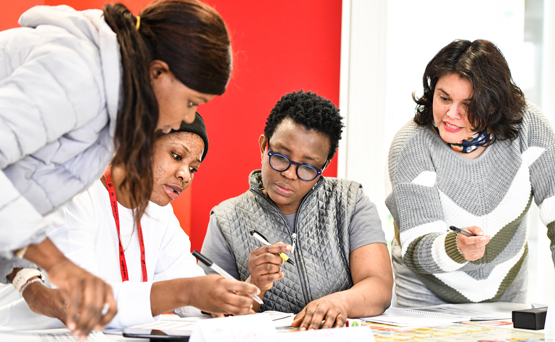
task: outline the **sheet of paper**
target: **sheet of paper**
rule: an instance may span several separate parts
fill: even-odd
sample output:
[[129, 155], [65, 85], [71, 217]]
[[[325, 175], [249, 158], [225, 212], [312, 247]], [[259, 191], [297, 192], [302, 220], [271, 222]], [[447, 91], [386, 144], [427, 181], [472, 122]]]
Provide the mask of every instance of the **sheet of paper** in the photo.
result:
[[345, 342], [358, 342], [363, 341], [374, 342], [375, 339], [371, 329], [369, 326], [360, 326], [360, 327], [325, 329], [319, 330], [299, 331], [292, 333], [286, 333], [278, 334], [279, 338], [279, 342], [334, 342], [338, 341]]
[[371, 317], [362, 318], [364, 321], [387, 324], [391, 325], [409, 327], [420, 327], [445, 325], [457, 322], [469, 321], [471, 317], [465, 316], [461, 316], [449, 315], [441, 313], [429, 312], [410, 309], [404, 309], [392, 307], [385, 311], [382, 315]]
[[[21, 342], [78, 342], [79, 340], [67, 329], [47, 329], [45, 330], [39, 330], [15, 332], [0, 332], [0, 341]], [[93, 331], [88, 337], [85, 342], [110, 342], [111, 340], [106, 337], [101, 331]]]
[[278, 342], [278, 335], [274, 327], [269, 314], [259, 314], [233, 317], [217, 318], [207, 320], [203, 320], [196, 323], [189, 342], [212, 342], [229, 341], [233, 342], [237, 341], [246, 342], [262, 341], [267, 342]]
[[548, 307], [545, 324], [544, 331], [545, 329], [545, 336], [553, 341], [555, 340], [555, 300], [552, 300]]
[[290, 327], [293, 320], [295, 316], [295, 314], [291, 313], [285, 313], [277, 311], [271, 311], [271, 310], [263, 312], [263, 314], [269, 314], [275, 328], [277, 328]]
[[447, 304], [412, 308], [418, 310], [462, 316], [469, 316], [471, 321], [508, 320], [512, 320], [512, 311], [526, 309], [530, 308], [530, 306], [525, 304], [511, 303], [499, 302], [497, 303], [480, 303], [458, 304]]

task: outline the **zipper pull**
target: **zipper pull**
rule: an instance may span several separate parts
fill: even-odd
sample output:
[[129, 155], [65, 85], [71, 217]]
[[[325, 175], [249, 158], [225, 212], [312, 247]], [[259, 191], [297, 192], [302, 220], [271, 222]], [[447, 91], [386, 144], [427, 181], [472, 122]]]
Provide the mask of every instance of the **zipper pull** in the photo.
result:
[[295, 233], [294, 233], [291, 235], [293, 243], [292, 244], [292, 249], [290, 253], [294, 253], [294, 252], [296, 245], [297, 234]]

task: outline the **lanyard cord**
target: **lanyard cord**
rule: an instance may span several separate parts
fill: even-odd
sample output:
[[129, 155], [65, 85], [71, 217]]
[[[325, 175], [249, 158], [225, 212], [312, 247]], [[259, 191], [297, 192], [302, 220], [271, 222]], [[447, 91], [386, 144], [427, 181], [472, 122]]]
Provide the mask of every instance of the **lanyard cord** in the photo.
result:
[[[119, 249], [119, 257], [122, 282], [129, 281], [126, 261], [123, 247], [121, 241], [119, 218], [118, 208], [118, 204], [115, 189], [112, 180], [110, 167], [107, 167], [104, 174], [106, 180], [107, 188], [109, 193], [112, 210], [117, 230], [118, 235]], [[142, 282], [147, 282], [148, 280], [146, 265], [145, 249], [141, 225], [140, 226], [140, 222], [137, 222], [138, 232], [141, 254], [141, 266], [143, 279]]]

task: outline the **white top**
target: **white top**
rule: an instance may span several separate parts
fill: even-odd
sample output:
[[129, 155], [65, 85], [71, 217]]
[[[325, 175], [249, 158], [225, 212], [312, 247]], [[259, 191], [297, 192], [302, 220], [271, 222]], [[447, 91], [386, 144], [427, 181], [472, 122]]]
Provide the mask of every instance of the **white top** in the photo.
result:
[[[141, 220], [141, 225], [143, 233], [148, 277], [148, 282], [143, 283], [140, 262], [140, 248], [137, 229], [133, 229], [132, 211], [118, 204], [122, 245], [125, 250], [129, 281], [122, 284], [119, 262], [119, 250], [117, 230], [113, 216], [108, 192], [98, 179], [88, 190], [74, 198], [71, 202], [46, 218], [55, 229], [48, 236], [64, 254], [76, 264], [97, 275], [109, 283], [112, 287], [118, 307], [118, 313], [108, 327], [117, 328], [146, 323], [153, 322], [150, 304], [150, 291], [153, 281], [160, 281], [177, 278], [203, 276], [203, 272], [190, 252], [191, 245], [188, 237], [181, 228], [170, 204], [163, 208], [151, 202]], [[6, 314], [11, 315], [15, 312], [2, 311], [3, 307], [2, 291], [0, 288], [0, 324], [15, 325], [20, 324], [18, 317], [6, 318]], [[176, 311], [180, 314], [200, 314], [198, 309], [187, 307]]]

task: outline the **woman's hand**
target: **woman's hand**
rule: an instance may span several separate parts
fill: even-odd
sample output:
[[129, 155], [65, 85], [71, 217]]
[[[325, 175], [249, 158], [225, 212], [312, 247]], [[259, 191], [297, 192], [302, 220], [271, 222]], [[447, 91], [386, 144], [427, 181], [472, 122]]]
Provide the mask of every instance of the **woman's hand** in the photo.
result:
[[194, 287], [183, 289], [183, 291], [189, 291], [189, 299], [188, 304], [196, 307], [203, 311], [209, 312], [213, 314], [220, 314], [243, 315], [252, 313], [253, 299], [248, 295], [253, 294], [257, 295], [261, 292], [256, 286], [244, 282], [233, 280], [229, 280], [219, 275], [208, 275], [195, 278], [196, 282]]
[[70, 330], [81, 339], [85, 339], [93, 329], [102, 330], [104, 326], [110, 322], [117, 313], [117, 306], [110, 286], [102, 280], [74, 264], [61, 253], [47, 237], [43, 242], [29, 246], [24, 256], [28, 260], [40, 266], [45, 269], [51, 282], [60, 288], [64, 301], [67, 305], [67, 313], [65, 323]]
[[468, 261], [474, 261], [482, 258], [485, 252], [486, 245], [490, 242], [490, 236], [484, 236], [484, 232], [479, 227], [473, 226], [464, 229], [476, 235], [476, 236], [469, 237], [462, 234], [457, 234], [457, 244], [460, 251], [464, 257]]
[[[73, 333], [81, 337], [86, 337], [93, 329], [98, 330], [102, 330], [113, 318], [117, 312], [117, 306], [110, 286], [101, 279], [95, 276], [74, 264], [68, 258], [51, 267], [48, 271], [48, 276], [52, 283], [58, 286], [64, 296], [65, 303], [68, 303], [66, 324]], [[104, 313], [105, 305], [107, 305], [108, 310]]]
[[343, 327], [348, 316], [347, 309], [345, 306], [345, 302], [338, 293], [326, 296], [311, 302], [299, 313], [295, 317], [292, 326], [297, 327], [301, 330], [321, 329], [332, 328]]
[[28, 286], [23, 293], [23, 297], [32, 311], [38, 314], [58, 319], [66, 325], [67, 317], [67, 312], [68, 306], [60, 289], [52, 289], [45, 286], [42, 283], [36, 282], [29, 285]]
[[291, 251], [292, 247], [282, 243], [278, 243], [273, 245], [260, 247], [254, 250], [250, 253], [248, 265], [250, 273], [250, 282], [258, 287], [263, 292], [265, 292], [272, 288], [274, 282], [284, 277], [281, 267], [285, 261], [278, 255], [281, 253], [286, 253]]

